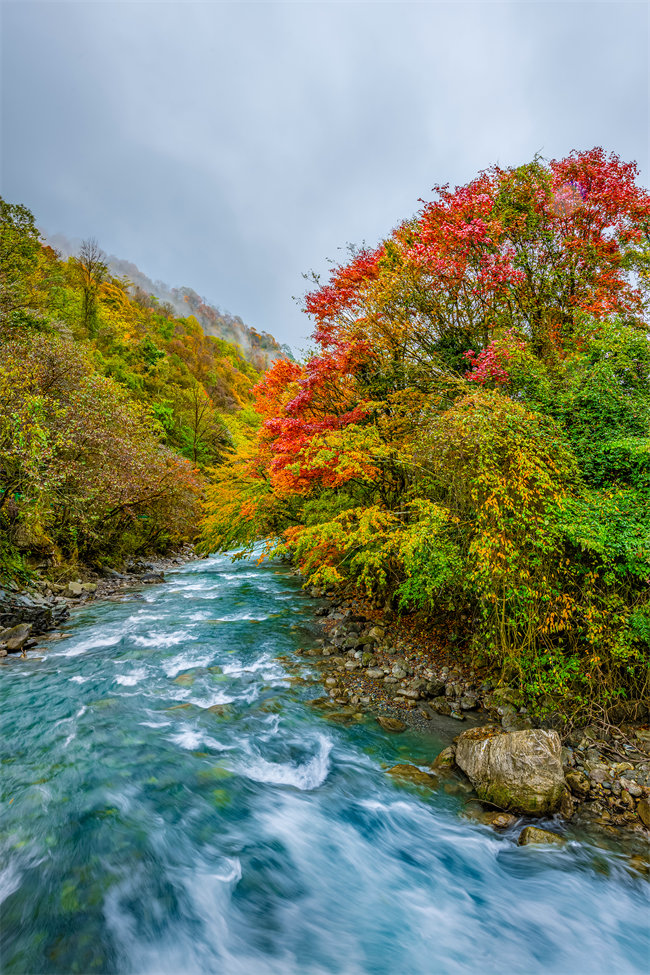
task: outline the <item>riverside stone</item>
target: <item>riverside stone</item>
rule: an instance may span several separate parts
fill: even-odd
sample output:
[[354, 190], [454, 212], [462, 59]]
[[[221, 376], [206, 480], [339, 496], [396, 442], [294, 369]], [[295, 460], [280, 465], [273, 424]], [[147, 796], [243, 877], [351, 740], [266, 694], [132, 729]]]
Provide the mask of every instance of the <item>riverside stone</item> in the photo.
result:
[[566, 782], [571, 792], [579, 798], [584, 798], [589, 794], [590, 784], [588, 778], [581, 772], [576, 770], [568, 772], [565, 777]]
[[432, 769], [437, 770], [449, 770], [453, 768], [455, 764], [455, 750], [451, 747], [447, 747], [441, 751], [435, 759], [431, 766]]
[[522, 831], [518, 838], [517, 843], [519, 846], [530, 845], [564, 845], [566, 841], [564, 838], [555, 833], [532, 826], [526, 826]]
[[650, 801], [646, 798], [641, 798], [638, 803], [636, 811], [638, 816], [646, 828], [650, 829]]
[[369, 642], [378, 642], [382, 640], [384, 636], [384, 628], [377, 625], [370, 628], [365, 639]]
[[621, 787], [627, 790], [628, 793], [633, 797], [637, 798], [643, 796], [643, 789], [638, 783], [631, 779], [627, 778], [621, 778], [620, 783]]
[[385, 716], [378, 716], [377, 721], [383, 729], [394, 733], [403, 732], [407, 725], [402, 721], [398, 719]]
[[516, 817], [509, 813], [491, 811], [483, 813], [481, 818], [484, 823], [491, 826], [496, 829], [506, 829], [512, 826], [516, 821]]
[[32, 623], [22, 623], [5, 630], [0, 635], [0, 640], [6, 647], [7, 653], [13, 653], [21, 651], [31, 635], [32, 627]]
[[559, 736], [553, 731], [534, 729], [504, 733], [492, 727], [469, 729], [458, 737], [456, 744], [456, 762], [467, 775], [481, 799], [492, 802], [505, 810], [534, 815], [553, 813], [558, 809], [566, 789], [560, 758], [561, 748]]
[[531, 721], [526, 717], [512, 713], [507, 713], [502, 716], [501, 724], [505, 731], [510, 732], [530, 729], [532, 725]]
[[443, 695], [428, 702], [430, 707], [438, 714], [449, 715], [451, 714], [451, 707], [447, 700]]

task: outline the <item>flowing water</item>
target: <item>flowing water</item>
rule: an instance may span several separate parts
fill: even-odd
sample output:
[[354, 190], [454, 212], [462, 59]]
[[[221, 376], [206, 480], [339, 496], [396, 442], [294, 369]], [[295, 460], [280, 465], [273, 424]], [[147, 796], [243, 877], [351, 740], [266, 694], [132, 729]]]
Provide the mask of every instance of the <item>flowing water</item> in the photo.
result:
[[78, 612], [63, 639], [52, 641], [42, 660], [10, 661], [0, 670], [2, 701], [2, 815], [0, 822], [1, 971], [9, 973], [110, 973], [257, 975], [492, 973], [591, 973], [648, 972], [648, 882], [628, 871], [624, 855], [573, 841], [561, 849], [525, 848], [459, 816], [459, 799], [403, 787], [384, 773], [385, 766], [402, 761], [430, 762], [444, 743], [423, 734], [386, 735], [371, 718], [348, 727], [334, 724], [304, 702], [319, 690], [292, 680], [281, 658], [309, 641], [312, 606], [284, 567], [231, 561], [224, 557], [193, 563], [170, 576], [167, 582], [126, 601], [89, 604]]

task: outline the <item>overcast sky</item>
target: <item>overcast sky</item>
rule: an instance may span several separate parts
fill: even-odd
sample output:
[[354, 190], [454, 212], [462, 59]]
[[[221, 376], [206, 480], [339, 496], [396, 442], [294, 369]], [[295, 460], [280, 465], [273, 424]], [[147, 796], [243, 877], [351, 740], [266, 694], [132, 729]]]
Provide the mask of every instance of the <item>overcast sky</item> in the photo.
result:
[[2, 3], [2, 196], [31, 208], [41, 229], [75, 238], [96, 237], [105, 251], [135, 262], [149, 277], [192, 287], [214, 303], [300, 350], [312, 327], [291, 298], [304, 292], [303, 271], [325, 271], [347, 241], [375, 243], [412, 212], [436, 183], [462, 184], [490, 163], [519, 164], [539, 152], [550, 158], [598, 144], [640, 164], [643, 183], [648, 181], [648, 5], [644, 3], [535, 2], [399, 3], [38, 2]]

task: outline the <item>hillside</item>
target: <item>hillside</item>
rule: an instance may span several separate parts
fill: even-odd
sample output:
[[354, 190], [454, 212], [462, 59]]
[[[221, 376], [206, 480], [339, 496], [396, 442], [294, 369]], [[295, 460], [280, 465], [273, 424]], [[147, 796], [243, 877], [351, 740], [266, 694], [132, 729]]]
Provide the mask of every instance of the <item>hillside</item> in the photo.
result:
[[[266, 332], [260, 332], [243, 322], [241, 318], [219, 309], [197, 294], [193, 289], [185, 287], [173, 288], [161, 281], [153, 281], [132, 262], [110, 255], [104, 259], [112, 276], [130, 284], [129, 293], [146, 303], [152, 297], [157, 300], [151, 304], [166, 307], [178, 317], [194, 316], [201, 326], [206, 335], [214, 336], [240, 346], [244, 354], [258, 370], [262, 371], [278, 358], [292, 357], [291, 351], [287, 345], [281, 346], [273, 336]], [[47, 243], [65, 258], [76, 257], [82, 241], [74, 243], [61, 234], [47, 235]]]
[[[201, 495], [211, 468], [225, 457], [257, 421], [250, 408], [253, 387], [270, 357], [280, 355], [279, 344], [202, 304], [191, 292], [171, 293], [175, 305], [146, 292], [147, 279], [138, 275], [139, 286], [116, 274], [94, 241], [85, 241], [76, 255], [65, 258], [42, 240], [28, 209], [0, 201], [0, 356], [0, 577], [27, 576], [32, 565], [42, 561], [64, 574], [78, 563], [115, 563], [130, 555], [163, 550], [193, 537], [199, 516]], [[210, 321], [215, 329], [245, 336], [247, 349], [218, 335], [207, 334], [200, 321]]]

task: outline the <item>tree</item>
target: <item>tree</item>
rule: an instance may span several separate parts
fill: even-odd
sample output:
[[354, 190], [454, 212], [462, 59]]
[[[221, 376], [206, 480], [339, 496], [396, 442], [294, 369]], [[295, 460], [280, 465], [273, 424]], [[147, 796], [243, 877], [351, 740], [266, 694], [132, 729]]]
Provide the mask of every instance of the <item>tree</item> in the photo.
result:
[[41, 247], [40, 235], [35, 225], [33, 215], [26, 207], [16, 204], [10, 204], [0, 197], [0, 326], [4, 331], [32, 323], [34, 319], [34, 297], [29, 285], [29, 276], [36, 268]]
[[97, 329], [97, 300], [100, 287], [108, 273], [108, 268], [106, 256], [100, 248], [95, 238], [89, 238], [82, 242], [78, 256], [73, 259], [73, 266], [77, 270], [82, 290], [82, 300], [81, 321], [86, 332], [92, 337], [96, 335]]

